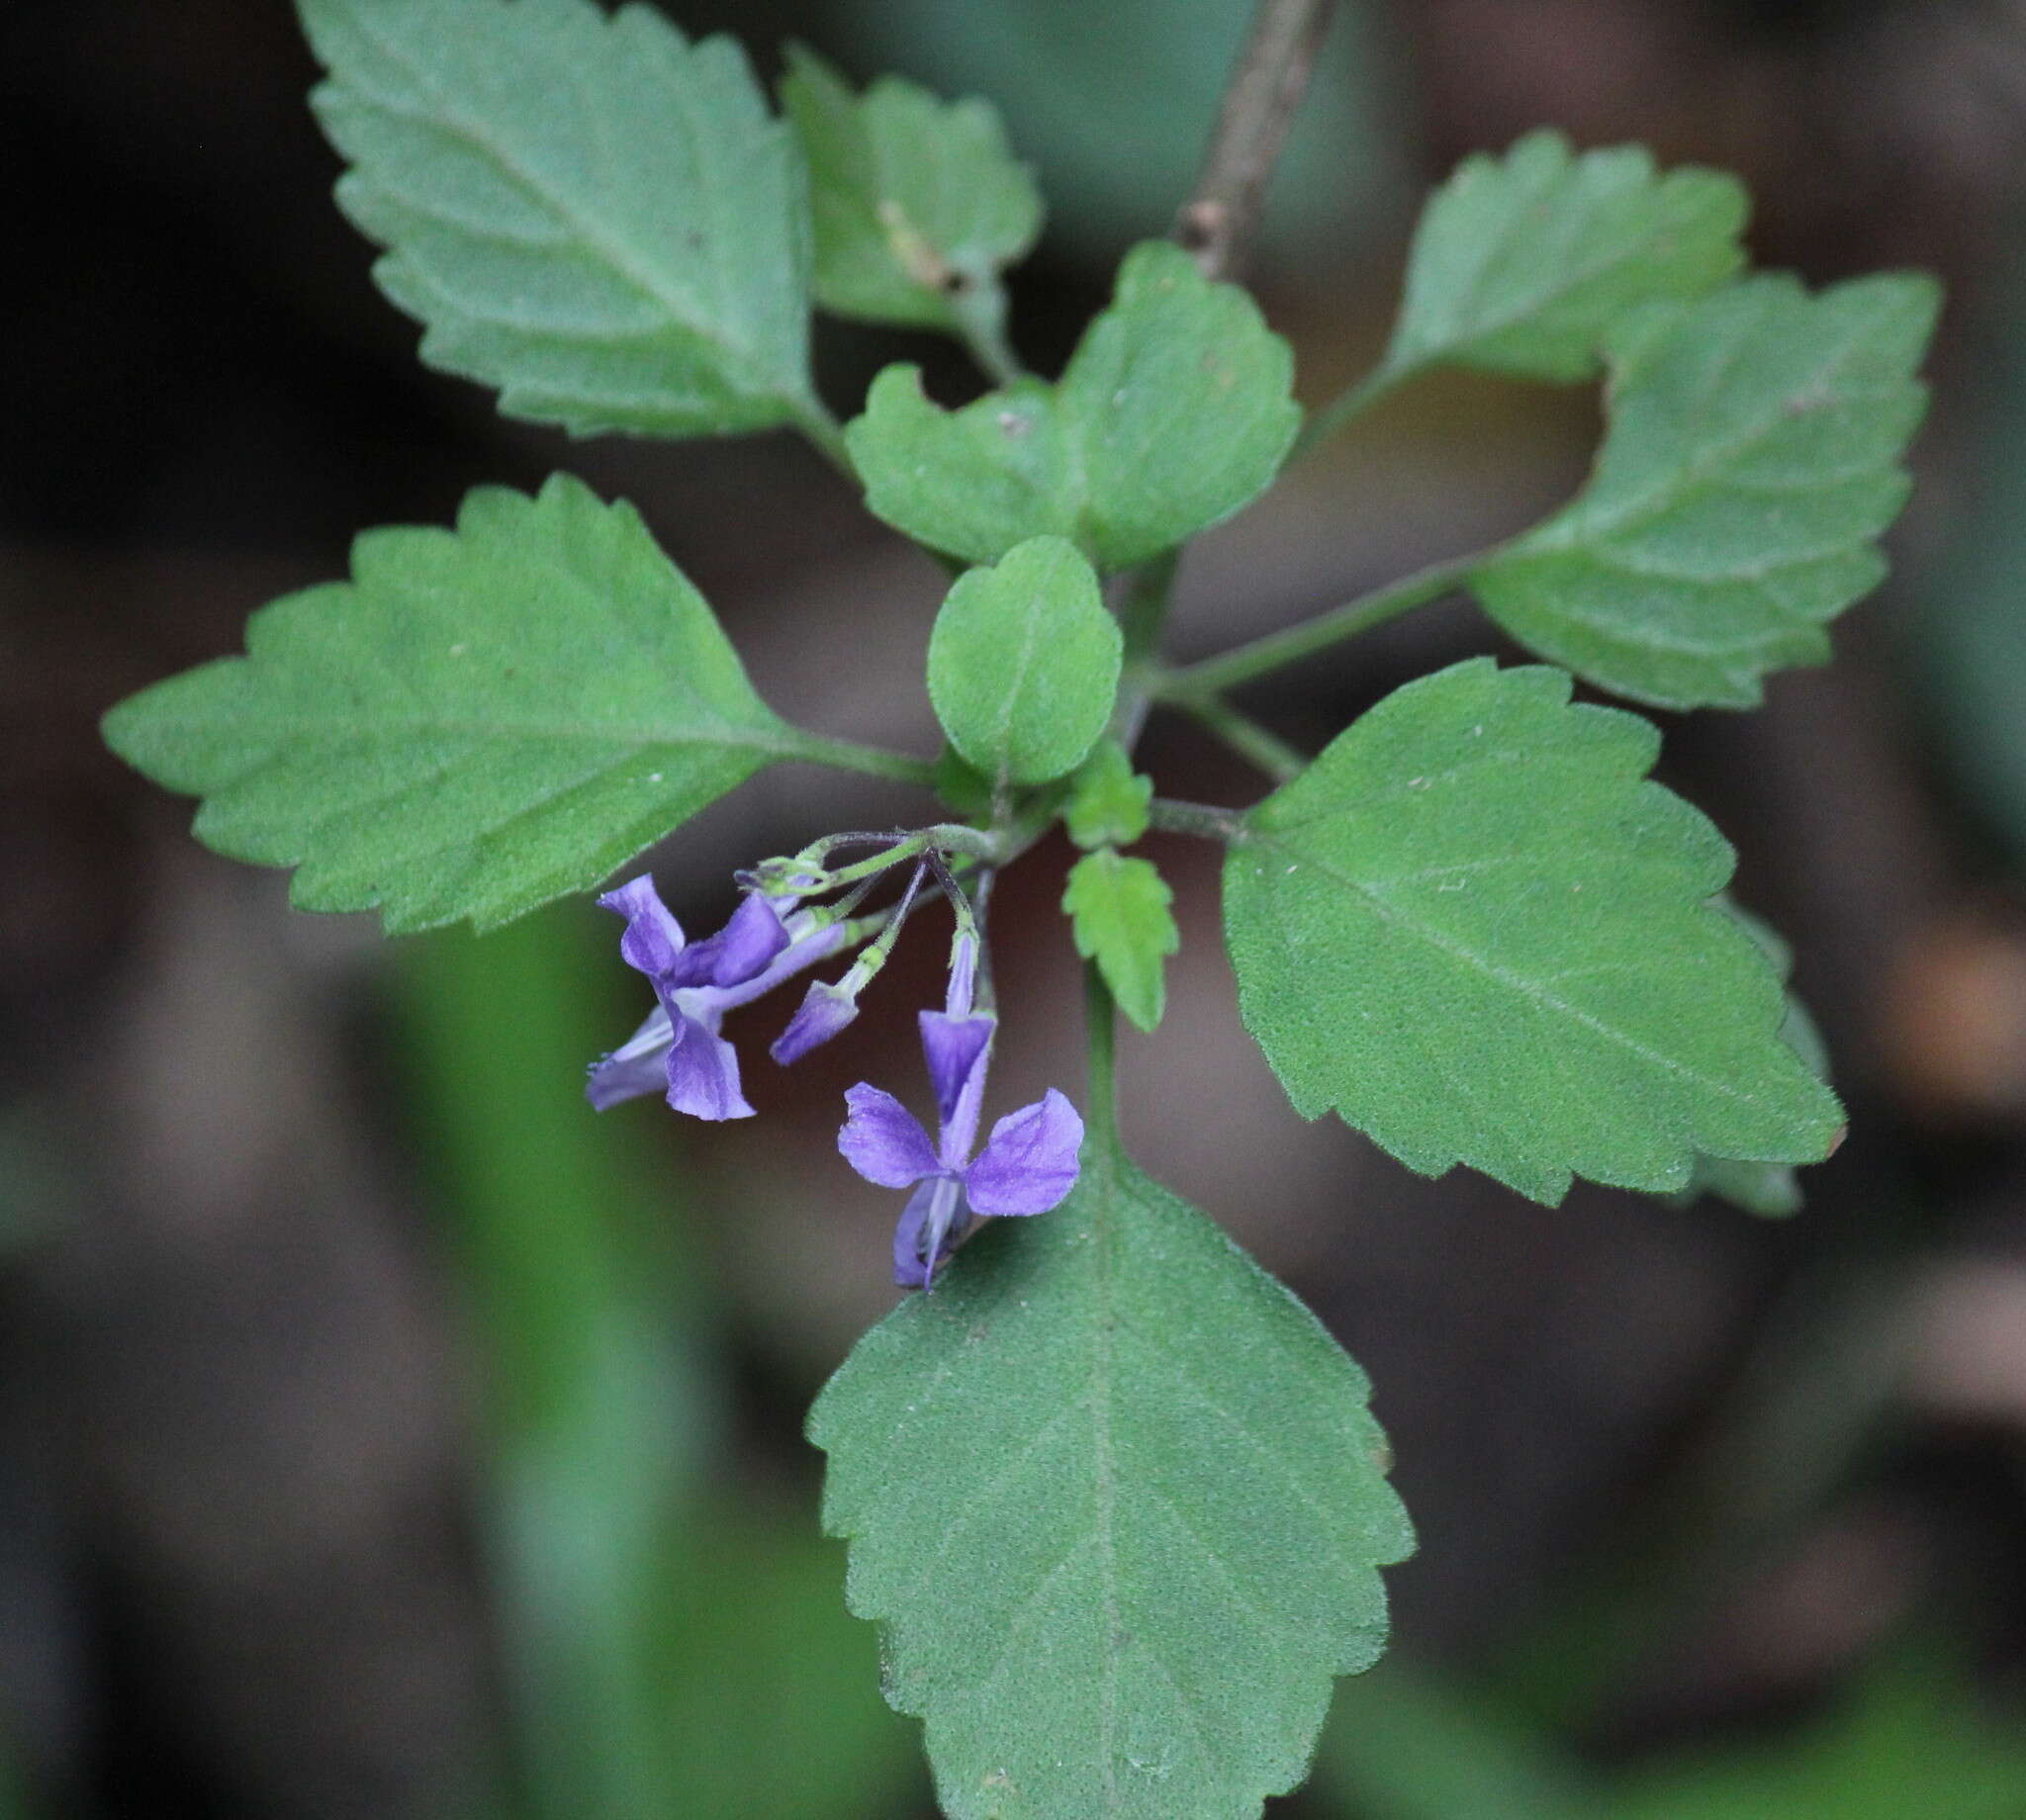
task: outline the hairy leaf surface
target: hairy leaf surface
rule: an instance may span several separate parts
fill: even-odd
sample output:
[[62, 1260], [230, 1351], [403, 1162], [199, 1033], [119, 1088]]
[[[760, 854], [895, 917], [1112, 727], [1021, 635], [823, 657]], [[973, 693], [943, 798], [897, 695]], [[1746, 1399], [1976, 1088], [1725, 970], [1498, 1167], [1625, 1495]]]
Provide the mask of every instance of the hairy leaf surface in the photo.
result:
[[1482, 154], [1466, 159], [1428, 203], [1414, 240], [1400, 320], [1381, 370], [1398, 375], [1444, 361], [1548, 381], [1573, 382], [1597, 373], [1604, 334], [1624, 313], [1650, 300], [1696, 296], [1720, 284], [1743, 264], [1739, 239], [1750, 205], [1741, 184], [1726, 174], [1689, 166], [1660, 175], [1644, 147], [1622, 146], [1577, 154], [1561, 134], [1543, 130], [1520, 138], [1502, 158]]
[[938, 614], [927, 651], [927, 686], [938, 718], [960, 756], [994, 782], [1038, 783], [1068, 773], [1088, 754], [1110, 718], [1121, 668], [1122, 640], [1117, 622], [1104, 606], [1095, 575], [1071, 544], [1047, 536], [1020, 544], [994, 568], [973, 569], [958, 579]]
[[875, 513], [918, 542], [972, 562], [989, 562], [1028, 537], [1054, 533], [1076, 541], [1100, 568], [1114, 570], [1147, 560], [1238, 510], [1271, 483], [1301, 418], [1291, 397], [1292, 355], [1242, 289], [1206, 280], [1180, 248], [1157, 242], [1139, 245], [1125, 259], [1112, 306], [1092, 321], [1059, 383], [1020, 382], [952, 413], [925, 399], [916, 369], [895, 366], [880, 375], [847, 436]]
[[1075, 845], [1087, 849], [1108, 845], [1131, 846], [1147, 833], [1153, 787], [1151, 778], [1134, 771], [1131, 757], [1115, 739], [1102, 742], [1078, 772], [1063, 812], [1064, 828]]
[[152, 686], [111, 711], [104, 728], [113, 750], [165, 786], [207, 798], [194, 825], [199, 840], [225, 855], [260, 864], [298, 866], [292, 899], [306, 910], [381, 909], [390, 932], [469, 919], [481, 929], [504, 922], [550, 898], [594, 885], [625, 860], [776, 758], [796, 756], [798, 736], [760, 701], [704, 600], [663, 554], [629, 505], [602, 503], [579, 483], [559, 475], [534, 499], [499, 488], [469, 494], [454, 531], [410, 526], [366, 532], [353, 546], [353, 579], [284, 596], [250, 618], [246, 657], [219, 660]]
[[1179, 935], [1170, 908], [1172, 893], [1152, 862], [1104, 847], [1085, 855], [1071, 869], [1061, 907], [1072, 920], [1072, 937], [1079, 955], [1095, 961], [1120, 1008], [1136, 1027], [1150, 1033], [1158, 1026], [1164, 1009], [1164, 958], [1179, 950]]
[[1882, 580], [1886, 566], [1873, 541], [1896, 516], [1910, 484], [1898, 462], [1925, 407], [1925, 389], [1912, 377], [1930, 337], [1940, 298], [1932, 280], [1907, 274], [1848, 281], [1812, 297], [1788, 277], [1759, 276], [1688, 305], [1655, 306], [1627, 319], [1610, 338], [1609, 427], [1590, 482], [1577, 500], [1476, 571], [1471, 586], [1486, 608], [1516, 639], [1603, 687], [1658, 706], [1755, 705], [1767, 671], [1827, 660], [1826, 622]]
[[1384, 1593], [1376, 1569], [1410, 1553], [1413, 1532], [1385, 1477], [1386, 1443], [1367, 1408], [1367, 1381], [1311, 1315], [1205, 1218], [1091, 1139], [1071, 1199], [1042, 1218], [990, 1223], [929, 1296], [913, 1295], [858, 1344], [812, 1410], [810, 1437], [829, 1454], [825, 1527], [851, 1540], [850, 1604], [884, 1627], [887, 1698], [924, 1720], [942, 1801], [953, 1820], [1242, 1820], [1302, 1777], [1336, 1676], [1370, 1667], [1385, 1642]]
[[1832, 1148], [1843, 1120], [1836, 1099], [1778, 1036], [1786, 1009], [1778, 973], [1735, 918], [1710, 901], [1731, 872], [1732, 853], [1704, 816], [1646, 776], [1659, 745], [1652, 726], [1622, 711], [1569, 703], [1569, 677], [1546, 667], [1500, 669], [1478, 658], [1397, 689], [1328, 747], [1310, 771], [1254, 808], [1225, 866], [1226, 923], [1244, 1020], [1304, 1117], [1332, 1108], [1411, 1167], [1431, 1175], [1462, 1161], [1542, 1202], [1557, 1202], [1574, 1176], [1666, 1193], [1687, 1187], [1699, 1153], [1769, 1162], [1817, 1161]]
[[[1742, 1161], [1720, 1156], [1698, 1156], [1690, 1184], [1679, 1199], [1686, 1203], [1709, 1194], [1745, 1212], [1768, 1218], [1788, 1217], [1800, 1210], [1804, 1198], [1794, 1167], [1779, 1163]], [[1818, 1079], [1830, 1079], [1828, 1049], [1804, 1002], [1789, 987], [1781, 1037]], [[1725, 907], [1758, 945], [1785, 983], [1793, 969], [1793, 951], [1786, 941], [1764, 921], [1726, 900]]]
[[904, 78], [884, 75], [857, 94], [828, 62], [802, 46], [791, 46], [781, 96], [809, 165], [815, 243], [814, 292], [823, 308], [843, 316], [950, 331], [961, 326], [958, 298], [983, 296], [994, 320], [1003, 313], [998, 274], [1030, 250], [1041, 229], [1044, 205], [1028, 168], [1012, 156], [995, 108], [975, 97], [948, 103]]
[[506, 413], [562, 424], [579, 433], [612, 430], [674, 435], [753, 429], [787, 420], [808, 409], [809, 235], [805, 179], [791, 132], [773, 117], [739, 47], [726, 38], [691, 45], [654, 8], [632, 4], [609, 16], [591, 0], [298, 0], [314, 47], [331, 75], [313, 99], [328, 136], [353, 167], [337, 187], [341, 207], [387, 252], [375, 274], [390, 299], [426, 325], [421, 352], [426, 362], [499, 390]]

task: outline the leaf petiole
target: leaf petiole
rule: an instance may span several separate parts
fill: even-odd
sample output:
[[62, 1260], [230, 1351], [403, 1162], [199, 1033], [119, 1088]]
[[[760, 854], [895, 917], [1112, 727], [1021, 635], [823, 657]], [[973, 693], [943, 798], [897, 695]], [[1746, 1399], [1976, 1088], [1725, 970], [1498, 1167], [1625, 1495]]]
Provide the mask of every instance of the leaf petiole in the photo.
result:
[[1211, 658], [1166, 670], [1152, 678], [1153, 699], [1183, 706], [1214, 695], [1301, 660], [1400, 616], [1462, 586], [1477, 569], [1499, 555], [1502, 545], [1438, 562], [1289, 628], [1247, 642]]
[[1233, 845], [1243, 843], [1246, 838], [1243, 814], [1239, 811], [1179, 800], [1155, 797], [1150, 805], [1150, 825], [1159, 831], [1185, 834]]
[[1219, 695], [1206, 695], [1179, 700], [1176, 705], [1232, 750], [1279, 784], [1286, 782], [1303, 773], [1309, 762], [1302, 753]]
[[1286, 458], [1290, 465], [1331, 439], [1420, 370], [1414, 366], [1385, 363], [1336, 395], [1334, 399], [1309, 416]]

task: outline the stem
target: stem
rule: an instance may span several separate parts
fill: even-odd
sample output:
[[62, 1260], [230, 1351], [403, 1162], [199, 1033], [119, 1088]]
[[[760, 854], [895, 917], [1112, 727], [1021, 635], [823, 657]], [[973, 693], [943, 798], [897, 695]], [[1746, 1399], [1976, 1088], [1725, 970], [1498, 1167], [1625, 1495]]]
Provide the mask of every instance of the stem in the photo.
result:
[[1287, 782], [1307, 769], [1308, 761], [1299, 751], [1216, 694], [1185, 698], [1176, 704], [1224, 743], [1277, 782]]
[[1099, 1141], [1100, 1153], [1113, 1154], [1120, 1145], [1116, 1114], [1115, 1065], [1116, 1015], [1113, 997], [1095, 962], [1086, 962], [1084, 969], [1086, 1028], [1089, 1075], [1087, 1103], [1084, 1109], [1086, 1132]]
[[1005, 292], [996, 281], [967, 284], [948, 297], [949, 306], [958, 325], [960, 338], [979, 368], [998, 386], [1006, 386], [1029, 376], [1005, 333], [1007, 303]]
[[1130, 755], [1142, 732], [1152, 697], [1152, 681], [1161, 669], [1155, 660], [1181, 555], [1179, 547], [1154, 558], [1130, 572], [1118, 609], [1124, 644], [1124, 664], [1117, 700], [1107, 731]]
[[1414, 373], [1413, 367], [1382, 365], [1343, 391], [1308, 418], [1290, 451], [1288, 462], [1292, 463], [1334, 436]]
[[1435, 564], [1290, 628], [1248, 642], [1217, 656], [1170, 670], [1153, 682], [1155, 698], [1184, 704], [1217, 693], [1313, 655], [1451, 592], [1497, 553], [1495, 548]]
[[1144, 664], [1156, 654], [1181, 556], [1179, 547], [1156, 556], [1130, 573], [1119, 608], [1126, 664]]
[[848, 450], [841, 423], [812, 393], [788, 401], [794, 424], [814, 447], [855, 487], [863, 484]]
[[1159, 831], [1185, 834], [1230, 845], [1242, 843], [1246, 837], [1243, 813], [1175, 799], [1156, 798], [1150, 804], [1150, 825]]
[[1250, 30], [1228, 86], [1194, 193], [1177, 218], [1176, 236], [1209, 278], [1228, 278], [1242, 268], [1257, 224], [1264, 193], [1330, 21], [1335, 0], [1258, 0]]
[[934, 788], [934, 768], [930, 761], [865, 744], [799, 731], [785, 756], [806, 762]]

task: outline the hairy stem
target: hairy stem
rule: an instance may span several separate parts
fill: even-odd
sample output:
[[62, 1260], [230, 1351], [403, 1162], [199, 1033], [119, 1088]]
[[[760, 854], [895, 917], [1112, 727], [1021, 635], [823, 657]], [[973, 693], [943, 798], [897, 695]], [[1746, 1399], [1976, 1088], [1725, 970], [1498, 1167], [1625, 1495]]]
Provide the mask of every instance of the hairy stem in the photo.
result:
[[[1258, 0], [1250, 31], [1229, 80], [1194, 192], [1177, 217], [1176, 235], [1209, 277], [1224, 277], [1237, 270], [1248, 248], [1264, 190], [1303, 93], [1335, 0]], [[1120, 611], [1127, 663], [1111, 733], [1130, 753], [1144, 724], [1181, 553], [1178, 548], [1141, 566], [1130, 579]]]
[[862, 484], [845, 441], [842, 425], [822, 402], [811, 393], [804, 397], [791, 401], [794, 424], [817, 451], [856, 488]]
[[1333, 437], [1406, 379], [1412, 376], [1413, 369], [1382, 364], [1309, 416], [1290, 451], [1288, 463], [1299, 459]]
[[1300, 752], [1254, 720], [1230, 705], [1223, 697], [1212, 694], [1187, 698], [1176, 703], [1216, 737], [1276, 782], [1287, 782], [1306, 769], [1308, 762]]
[[997, 283], [969, 285], [950, 297], [950, 307], [960, 328], [960, 338], [979, 368], [998, 386], [1007, 386], [1028, 375], [1006, 335], [1007, 301], [1003, 288]]
[[1155, 797], [1150, 805], [1150, 825], [1159, 831], [1185, 834], [1229, 844], [1239, 843], [1246, 837], [1242, 812], [1179, 800]]
[[1257, 224], [1264, 193], [1310, 75], [1334, 8], [1334, 0], [1259, 0], [1246, 40], [1225, 93], [1218, 119], [1192, 197], [1179, 213], [1175, 235], [1208, 277], [1224, 279], [1242, 270]]
[[791, 756], [801, 761], [934, 788], [934, 766], [928, 761], [882, 748], [806, 732], [798, 732]]
[[1086, 1034], [1089, 1074], [1087, 1102], [1084, 1111], [1086, 1130], [1106, 1154], [1116, 1151], [1119, 1141], [1116, 1118], [1115, 1065], [1116, 1013], [1113, 997], [1094, 961], [1084, 963]]
[[1198, 701], [1301, 660], [1412, 610], [1454, 590], [1497, 552], [1488, 550], [1437, 563], [1285, 630], [1255, 639], [1212, 658], [1166, 671], [1151, 682], [1155, 699], [1182, 704]]

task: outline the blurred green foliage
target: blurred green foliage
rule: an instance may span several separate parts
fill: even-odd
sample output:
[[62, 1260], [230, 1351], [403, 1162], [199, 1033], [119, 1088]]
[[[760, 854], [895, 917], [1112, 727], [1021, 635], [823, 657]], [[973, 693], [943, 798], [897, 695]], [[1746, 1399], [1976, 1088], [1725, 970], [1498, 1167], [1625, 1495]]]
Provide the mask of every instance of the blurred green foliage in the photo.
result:
[[1399, 1659], [1341, 1688], [1318, 1767], [1318, 1787], [1359, 1820], [1895, 1820], [1913, 1806], [1928, 1820], [2013, 1820], [2026, 1810], [2026, 1725], [1989, 1714], [1966, 1673], [1945, 1656], [1907, 1649], [1866, 1667], [1825, 1712], [1796, 1729], [1660, 1756], [1612, 1774], [1597, 1770], [1544, 1733], [1500, 1720], [1497, 1695], [1430, 1678]]
[[[1204, 137], [1250, 15], [1250, 0], [1112, 0], [1094, 7], [1077, 0], [886, 0], [877, 8], [836, 5], [837, 33], [872, 69], [894, 69], [948, 95], [989, 95], [1003, 116], [1015, 155], [1034, 163], [1050, 209], [1049, 235], [1079, 255], [1108, 264], [1123, 244], [1164, 232], [1202, 158]], [[1313, 260], [1328, 246], [1355, 249], [1361, 231], [1403, 194], [1402, 136], [1394, 117], [1407, 90], [1374, 7], [1342, 5], [1290, 136], [1263, 226], [1264, 248]]]
[[413, 1123], [448, 1217], [452, 1262], [486, 1389], [488, 1566], [508, 1667], [512, 1729], [504, 1812], [533, 1820], [740, 1819], [768, 1814], [821, 1820], [905, 1811], [924, 1785], [914, 1731], [879, 1700], [875, 1635], [842, 1609], [843, 1549], [818, 1536], [813, 1494], [792, 1507], [728, 1482], [721, 1456], [728, 1346], [663, 1152], [647, 1150], [644, 1121], [596, 1119], [577, 1089], [585, 1061], [626, 1033], [607, 932], [587, 906], [571, 905], [481, 940], [447, 934], [404, 951], [392, 1008], [411, 1073]]

